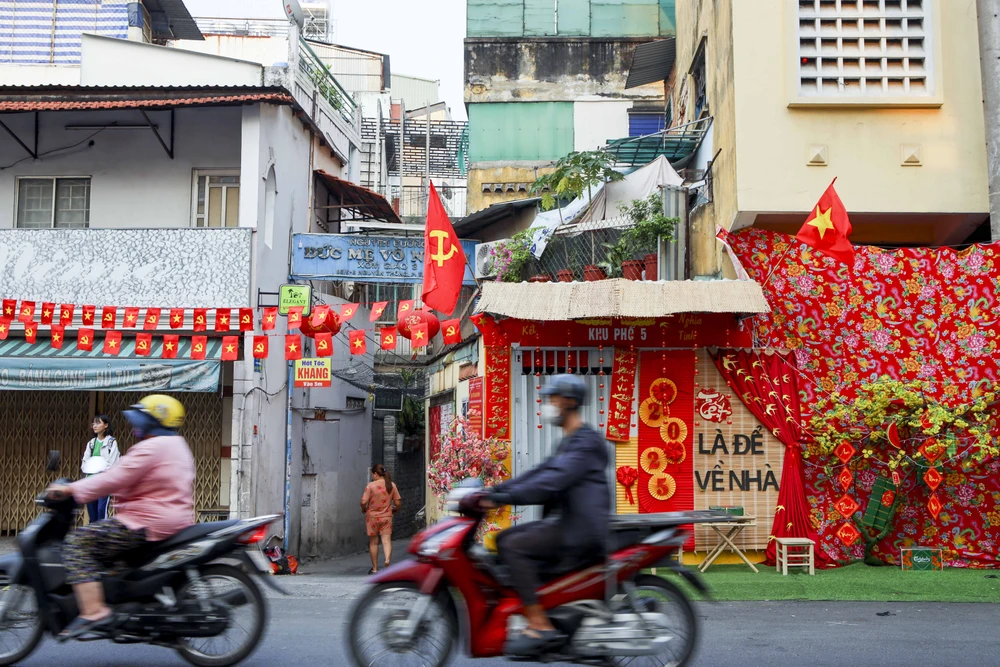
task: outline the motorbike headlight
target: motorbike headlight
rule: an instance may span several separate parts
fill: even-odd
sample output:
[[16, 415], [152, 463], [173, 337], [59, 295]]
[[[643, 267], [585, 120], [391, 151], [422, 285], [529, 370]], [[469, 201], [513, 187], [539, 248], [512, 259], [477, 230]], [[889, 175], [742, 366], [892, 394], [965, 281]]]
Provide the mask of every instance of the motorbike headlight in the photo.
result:
[[444, 545], [458, 534], [466, 530], [468, 526], [458, 525], [444, 530], [430, 537], [421, 544], [417, 552], [418, 556], [425, 557], [433, 557], [438, 555]]

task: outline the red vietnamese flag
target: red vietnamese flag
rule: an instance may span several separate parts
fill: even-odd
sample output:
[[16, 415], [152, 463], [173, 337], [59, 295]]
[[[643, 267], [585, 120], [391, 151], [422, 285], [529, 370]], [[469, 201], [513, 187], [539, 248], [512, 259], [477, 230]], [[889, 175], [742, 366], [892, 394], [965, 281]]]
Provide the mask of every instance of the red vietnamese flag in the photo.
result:
[[457, 318], [455, 319], [446, 320], [441, 323], [441, 329], [443, 338], [443, 342], [447, 345], [456, 344], [462, 342], [461, 325], [461, 320]]
[[31, 301], [23, 301], [22, 300], [18, 316], [19, 320], [26, 323], [33, 321], [35, 310], [35, 302]]
[[240, 324], [239, 329], [241, 331], [251, 331], [254, 329], [253, 312], [252, 308], [241, 308], [239, 311], [239, 320]]
[[315, 346], [317, 357], [328, 357], [333, 355], [333, 347], [332, 334], [328, 332], [326, 333], [317, 333], [315, 336]]
[[55, 349], [62, 349], [65, 336], [65, 331], [63, 327], [59, 325], [52, 325], [51, 329], [50, 346]]
[[285, 336], [285, 360], [297, 360], [302, 358], [302, 348], [301, 335], [297, 334], [289, 334]]
[[82, 314], [81, 318], [82, 322], [85, 326], [93, 325], [95, 323], [94, 318], [95, 318], [96, 306], [92, 305], [82, 305]]
[[429, 344], [429, 325], [425, 323], [420, 324], [413, 325], [410, 327], [411, 337], [411, 347], [415, 349], [425, 347]]
[[147, 308], [144, 324], [144, 330], [154, 330], [158, 328], [161, 315], [161, 308]]
[[103, 350], [103, 353], [116, 356], [119, 354], [122, 342], [122, 333], [119, 331], [108, 331], [105, 335]]
[[385, 327], [380, 330], [380, 335], [381, 349], [386, 350], [395, 350], [397, 345], [397, 331], [395, 327]]
[[60, 323], [64, 327], [72, 324], [74, 309], [75, 309], [74, 304], [61, 304], [59, 317]]
[[134, 327], [137, 325], [139, 318], [139, 308], [135, 307], [126, 307], [124, 316], [123, 327], [130, 328]]
[[414, 307], [414, 300], [405, 300], [399, 302], [397, 313], [397, 319], [399, 319], [413, 311]]
[[797, 240], [810, 246], [820, 252], [836, 259], [849, 266], [853, 266], [855, 253], [849, 238], [852, 232], [852, 227], [846, 210], [836, 191], [832, 182], [808, 217], [796, 236]]
[[2, 312], [0, 312], [0, 318], [10, 320], [14, 319], [16, 308], [16, 299], [2, 299]]
[[299, 329], [301, 325], [303, 306], [296, 306], [294, 307], [290, 307], [287, 317], [287, 328], [289, 331]]
[[45, 302], [42, 305], [41, 317], [40, 320], [42, 325], [51, 325], [55, 311], [55, 303]]
[[367, 350], [365, 334], [365, 330], [354, 330], [349, 333], [350, 351], [352, 355], [361, 355], [365, 354]]
[[104, 306], [102, 310], [102, 328], [107, 329], [114, 329], [116, 325], [117, 308], [114, 306]]
[[253, 348], [253, 357], [256, 359], [266, 358], [268, 354], [268, 336], [264, 335], [259, 335], [254, 337]]
[[225, 308], [216, 309], [215, 331], [230, 331], [230, 323], [231, 309]]
[[263, 315], [261, 323], [261, 330], [272, 330], [275, 328], [278, 315], [278, 307], [268, 307], [263, 309]]
[[10, 332], [10, 328], [11, 320], [7, 319], [4, 317], [0, 317], [0, 341], [6, 340]]
[[202, 332], [207, 330], [207, 309], [203, 308], [196, 308], [194, 311], [193, 330], [197, 332]]
[[449, 315], [454, 311], [461, 290], [466, 268], [466, 257], [460, 242], [434, 187], [431, 182], [425, 233], [424, 252], [425, 260], [422, 299], [425, 305]]
[[355, 314], [357, 310], [359, 304], [353, 303], [341, 304], [340, 315], [341, 322], [346, 322], [351, 320]]
[[184, 327], [184, 308], [174, 308], [170, 310], [170, 328], [175, 329]]
[[222, 344], [221, 361], [233, 361], [237, 360], [238, 352], [238, 336], [224, 336], [222, 339]]
[[146, 333], [137, 333], [136, 336], [135, 352], [137, 356], [149, 356], [152, 345], [152, 334]]
[[175, 359], [177, 356], [179, 348], [179, 335], [174, 334], [163, 335], [163, 347], [161, 353], [161, 357], [165, 359]]
[[34, 344], [36, 341], [38, 330], [38, 324], [32, 320], [24, 323], [24, 336], [27, 343]]
[[82, 351], [92, 351], [94, 339], [94, 330], [89, 328], [80, 328], [77, 332], [77, 348]]
[[318, 305], [313, 308], [309, 318], [310, 323], [313, 328], [319, 328], [325, 323], [330, 313], [330, 307], [327, 305]]
[[192, 336], [190, 355], [193, 360], [203, 360], [206, 358], [207, 346], [207, 336]]
[[372, 308], [370, 314], [369, 321], [374, 322], [378, 320], [382, 315], [388, 305], [387, 301], [372, 303]]

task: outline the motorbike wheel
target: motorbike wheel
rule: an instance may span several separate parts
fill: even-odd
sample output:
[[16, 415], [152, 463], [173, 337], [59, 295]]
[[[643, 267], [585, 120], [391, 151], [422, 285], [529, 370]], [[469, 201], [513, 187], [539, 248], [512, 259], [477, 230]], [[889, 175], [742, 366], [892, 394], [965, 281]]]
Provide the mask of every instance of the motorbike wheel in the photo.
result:
[[665, 643], [665, 650], [658, 655], [617, 657], [612, 660], [615, 667], [681, 667], [687, 664], [693, 654], [698, 638], [698, 624], [694, 609], [688, 597], [673, 583], [660, 577], [649, 575], [640, 575], [635, 580], [635, 594], [643, 612], [663, 613], [670, 621], [663, 629], [672, 635], [671, 640]]
[[0, 620], [0, 665], [6, 666], [18, 663], [32, 653], [42, 638], [43, 632], [43, 624], [34, 590], [25, 586], [0, 584], [0, 604], [11, 604], [6, 609], [4, 618]]
[[[226, 667], [237, 664], [248, 657], [256, 648], [263, 636], [267, 621], [267, 605], [261, 590], [249, 575], [231, 565], [215, 564], [200, 570], [201, 586], [207, 587], [208, 597], [215, 598], [240, 592], [246, 600], [245, 604], [230, 607], [230, 623], [226, 631], [213, 637], [184, 638], [178, 641], [177, 651], [188, 662], [199, 667]], [[178, 593], [178, 600], [198, 599], [197, 592], [198, 584], [188, 581]], [[230, 636], [235, 629], [235, 637]]]
[[355, 667], [445, 667], [451, 660], [458, 639], [457, 619], [451, 606], [442, 594], [431, 598], [419, 626], [410, 640], [399, 636], [398, 627], [406, 621], [418, 600], [423, 597], [415, 584], [392, 583], [374, 586], [356, 603], [349, 617], [347, 634], [351, 659]]

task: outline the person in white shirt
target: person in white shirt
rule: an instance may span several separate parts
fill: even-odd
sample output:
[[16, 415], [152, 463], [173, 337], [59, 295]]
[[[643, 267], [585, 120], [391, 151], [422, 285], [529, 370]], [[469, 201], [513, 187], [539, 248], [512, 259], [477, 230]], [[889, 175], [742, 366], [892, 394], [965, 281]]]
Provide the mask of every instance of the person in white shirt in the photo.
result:
[[[117, 463], [120, 454], [117, 443], [113, 435], [109, 416], [101, 414], [94, 417], [92, 428], [95, 436], [86, 446], [84, 451], [81, 469], [88, 477], [107, 470]], [[89, 520], [90, 524], [107, 519], [108, 496], [93, 501], [87, 504]]]

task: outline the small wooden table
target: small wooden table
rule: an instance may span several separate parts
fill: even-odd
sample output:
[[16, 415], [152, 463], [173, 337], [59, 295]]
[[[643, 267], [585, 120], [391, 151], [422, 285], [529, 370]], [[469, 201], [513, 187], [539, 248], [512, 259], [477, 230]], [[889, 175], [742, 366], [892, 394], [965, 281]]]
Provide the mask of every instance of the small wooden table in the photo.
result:
[[776, 569], [784, 575], [788, 575], [788, 566], [807, 568], [810, 575], [814, 575], [814, 541], [807, 538], [775, 538], [776, 544]]
[[708, 555], [699, 567], [700, 572], [705, 572], [718, 557], [728, 548], [742, 559], [754, 572], [758, 574], [758, 569], [748, 559], [734, 541], [742, 531], [749, 527], [755, 526], [755, 517], [748, 515], [733, 515], [729, 520], [703, 524], [716, 532], [720, 539], [719, 543]]

